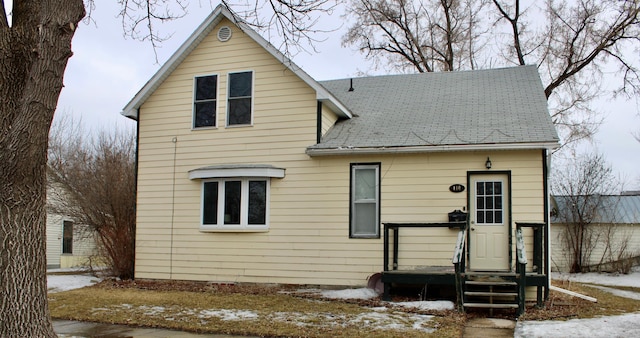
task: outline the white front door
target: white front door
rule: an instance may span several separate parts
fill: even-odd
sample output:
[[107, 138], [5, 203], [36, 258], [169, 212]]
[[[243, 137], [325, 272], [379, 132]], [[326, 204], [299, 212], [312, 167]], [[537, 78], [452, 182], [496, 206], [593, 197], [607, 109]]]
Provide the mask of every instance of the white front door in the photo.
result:
[[509, 182], [507, 174], [475, 174], [470, 177], [470, 193], [469, 214], [470, 220], [469, 243], [469, 266], [471, 270], [480, 271], [501, 271], [510, 269], [509, 258], [509, 191]]

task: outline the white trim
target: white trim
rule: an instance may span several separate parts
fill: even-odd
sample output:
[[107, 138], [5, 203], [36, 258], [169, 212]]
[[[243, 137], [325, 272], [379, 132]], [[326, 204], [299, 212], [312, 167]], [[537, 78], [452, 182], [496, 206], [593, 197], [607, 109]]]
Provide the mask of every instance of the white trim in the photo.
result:
[[285, 178], [285, 169], [267, 165], [230, 165], [228, 166], [214, 166], [195, 169], [189, 171], [189, 180], [199, 179], [220, 178], [245, 177], [279, 178]]
[[213, 29], [224, 17], [236, 25], [242, 31], [250, 37], [272, 55], [277, 58], [280, 62], [316, 91], [316, 98], [326, 104], [340, 116], [348, 118], [352, 118], [352, 114], [347, 107], [331, 94], [321, 85], [256, 32], [247, 25], [235, 19], [235, 15], [222, 5], [218, 5], [215, 9], [176, 51], [158, 71], [140, 90], [123, 109], [121, 114], [134, 120], [138, 120], [139, 109], [150, 96], [161, 84], [199, 44]]
[[522, 143], [502, 144], [446, 145], [418, 146], [382, 147], [346, 147], [319, 149], [317, 148], [307, 148], [305, 153], [310, 156], [348, 155], [361, 154], [374, 154], [397, 153], [422, 153], [439, 152], [462, 151], [485, 150], [514, 150], [537, 149], [555, 149], [559, 147], [558, 142], [544, 142], [542, 143]]
[[[350, 238], [379, 238], [380, 234], [380, 168], [381, 164], [351, 164], [350, 183], [351, 181], [350, 194]], [[374, 204], [375, 218], [375, 228], [373, 233], [368, 233], [364, 234], [355, 232], [356, 214], [356, 204]], [[356, 200], [356, 172], [359, 170], [371, 170], [374, 169], [374, 176], [375, 186], [373, 199], [360, 200]]]

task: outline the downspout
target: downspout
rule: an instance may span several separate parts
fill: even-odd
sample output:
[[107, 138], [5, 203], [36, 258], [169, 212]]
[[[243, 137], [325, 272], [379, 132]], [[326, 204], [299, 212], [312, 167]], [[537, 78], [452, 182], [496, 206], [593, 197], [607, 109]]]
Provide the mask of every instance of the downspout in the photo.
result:
[[544, 291], [544, 298], [546, 301], [549, 297], [549, 293], [551, 285], [551, 274], [550, 259], [551, 255], [550, 230], [550, 213], [549, 174], [551, 167], [551, 155], [548, 149], [543, 149], [542, 153], [543, 167], [544, 194], [545, 198], [544, 207], [544, 222], [546, 225], [544, 233], [544, 240], [546, 245], [544, 259], [545, 272], [547, 277], [546, 282], [547, 284]]
[[134, 189], [135, 187], [134, 196], [135, 203], [134, 208], [134, 223], [133, 235], [131, 239], [131, 243], [134, 253], [133, 278], [135, 281], [135, 271], [136, 263], [135, 265], [136, 244], [137, 222], [137, 210], [138, 202], [137, 204], [138, 186], [139, 157], [140, 126], [140, 121], [139, 123], [140, 115], [140, 108], [137, 111], [137, 119], [134, 120], [136, 124], [136, 139], [134, 159]]
[[322, 102], [318, 100], [317, 105], [317, 121], [316, 140], [316, 144], [318, 144], [321, 142], [322, 132]]

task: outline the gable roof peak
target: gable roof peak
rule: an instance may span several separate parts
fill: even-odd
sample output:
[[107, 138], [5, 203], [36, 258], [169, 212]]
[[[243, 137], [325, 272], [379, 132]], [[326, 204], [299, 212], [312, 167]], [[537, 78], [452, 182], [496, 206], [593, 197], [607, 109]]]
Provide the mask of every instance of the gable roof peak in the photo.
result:
[[352, 118], [350, 110], [341, 103], [338, 99], [269, 42], [245, 23], [225, 5], [219, 4], [212, 12], [196, 29], [176, 51], [126, 105], [120, 114], [135, 120], [138, 120], [138, 110], [151, 95], [162, 83], [211, 32], [223, 19], [227, 19], [295, 74], [308, 85], [316, 91], [316, 98], [324, 103], [341, 117]]

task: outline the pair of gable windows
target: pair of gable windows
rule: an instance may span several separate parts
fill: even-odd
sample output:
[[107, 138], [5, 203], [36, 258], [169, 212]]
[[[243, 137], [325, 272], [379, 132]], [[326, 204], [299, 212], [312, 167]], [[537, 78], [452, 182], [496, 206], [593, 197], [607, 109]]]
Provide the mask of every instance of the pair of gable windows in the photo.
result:
[[[248, 72], [228, 73], [228, 80], [227, 111], [227, 126], [252, 125], [252, 103], [253, 81], [253, 72], [247, 71]], [[195, 89], [193, 115], [193, 128], [212, 127], [217, 127], [217, 99], [218, 75], [196, 76], [194, 85]]]

